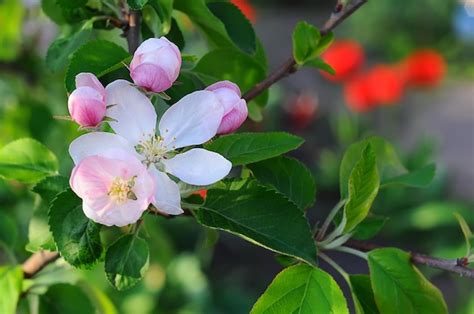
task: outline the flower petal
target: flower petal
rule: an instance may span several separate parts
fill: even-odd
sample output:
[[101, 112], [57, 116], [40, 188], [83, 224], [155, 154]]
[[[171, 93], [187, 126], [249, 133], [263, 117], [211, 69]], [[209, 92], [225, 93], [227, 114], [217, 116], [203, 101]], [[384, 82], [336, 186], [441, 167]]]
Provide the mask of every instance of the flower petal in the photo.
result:
[[157, 116], [154, 107], [148, 98], [128, 81], [122, 80], [117, 80], [106, 86], [107, 96], [107, 105], [114, 105], [107, 109], [107, 116], [116, 120], [108, 123], [116, 133], [131, 141], [133, 145], [137, 144], [143, 139], [155, 134]]
[[139, 157], [131, 143], [121, 136], [112, 133], [100, 132], [91, 132], [93, 133], [88, 133], [77, 138], [70, 144], [69, 152], [75, 164], [77, 164], [85, 157], [96, 155], [118, 159], [127, 159], [131, 155], [139, 158]]
[[183, 210], [181, 208], [181, 202], [180, 191], [178, 185], [173, 181], [164, 173], [157, 170], [153, 165], [149, 168], [149, 172], [154, 178], [156, 187], [154, 195], [154, 202], [151, 203], [161, 212], [171, 215], [178, 215], [183, 213]]
[[164, 161], [165, 171], [177, 177], [185, 183], [196, 185], [207, 185], [212, 184], [224, 178], [230, 171], [232, 167], [231, 162], [215, 152], [211, 152], [200, 148], [195, 148], [183, 153], [179, 154], [172, 158]]
[[216, 133], [222, 119], [224, 112], [213, 92], [207, 91], [196, 91], [184, 97], [165, 112], [159, 124], [160, 135], [164, 138], [164, 146], [169, 150], [182, 147], [201, 144], [211, 139]]
[[75, 80], [76, 84], [76, 89], [80, 87], [89, 87], [95, 90], [99, 93], [101, 94], [102, 100], [104, 100], [105, 102], [106, 93], [105, 89], [102, 84], [93, 73], [80, 73], [76, 76]]

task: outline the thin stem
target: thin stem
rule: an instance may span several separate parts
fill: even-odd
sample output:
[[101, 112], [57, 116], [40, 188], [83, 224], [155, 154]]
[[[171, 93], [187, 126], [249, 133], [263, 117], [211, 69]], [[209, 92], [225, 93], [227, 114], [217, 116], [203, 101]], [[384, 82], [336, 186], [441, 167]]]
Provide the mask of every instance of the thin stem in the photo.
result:
[[138, 47], [140, 43], [140, 19], [141, 15], [140, 11], [130, 10], [130, 12], [128, 16], [128, 28], [125, 33], [126, 33], [127, 41], [130, 54], [134, 53]]
[[320, 252], [318, 255], [326, 262], [338, 272], [339, 272], [344, 279], [348, 282], [349, 282], [349, 274], [341, 267], [331, 258], [325, 254]]
[[329, 213], [321, 228], [317, 234], [315, 239], [320, 242], [324, 237], [328, 227], [336, 215], [343, 206], [345, 204], [346, 200], [340, 200]]
[[367, 253], [363, 252], [359, 250], [344, 246], [340, 246], [333, 249], [336, 251], [338, 251], [346, 253], [357, 256], [363, 259], [368, 260], [368, 258]]
[[49, 264], [59, 258], [59, 252], [42, 251], [38, 251], [32, 255], [22, 264], [22, 268], [25, 278], [31, 278]]
[[320, 242], [320, 246], [323, 250], [324, 249], [328, 250], [337, 248], [341, 246], [345, 243], [352, 237], [352, 233], [347, 233], [349, 234], [345, 234], [336, 239], [328, 239], [328, 241], [326, 241]]
[[[297, 71], [296, 63], [295, 59], [291, 57], [271, 74], [265, 79], [256, 85], [250, 90], [245, 93], [243, 97], [247, 102], [253, 99], [261, 94], [265, 90], [281, 79]], [[337, 26], [361, 7], [361, 6], [367, 2], [367, 0], [354, 0], [349, 4], [342, 10], [337, 14], [331, 16], [320, 31], [321, 35], [325, 36], [328, 34]]]

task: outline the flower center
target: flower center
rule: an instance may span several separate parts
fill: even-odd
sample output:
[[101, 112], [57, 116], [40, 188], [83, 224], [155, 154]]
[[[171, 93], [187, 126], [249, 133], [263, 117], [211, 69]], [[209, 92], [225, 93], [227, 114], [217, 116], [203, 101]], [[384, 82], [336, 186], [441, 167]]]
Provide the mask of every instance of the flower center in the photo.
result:
[[119, 204], [119, 205], [123, 204], [129, 200], [136, 200], [137, 198], [132, 189], [135, 183], [135, 176], [129, 180], [125, 180], [119, 177], [113, 178], [113, 180], [108, 192], [109, 197], [113, 199], [115, 203]]
[[136, 151], [143, 156], [143, 163], [148, 166], [154, 164], [159, 167], [161, 163], [160, 162], [162, 158], [166, 159], [171, 153], [169, 149], [163, 144], [164, 140], [162, 136], [156, 135], [152, 135], [146, 140], [140, 141], [135, 147]]

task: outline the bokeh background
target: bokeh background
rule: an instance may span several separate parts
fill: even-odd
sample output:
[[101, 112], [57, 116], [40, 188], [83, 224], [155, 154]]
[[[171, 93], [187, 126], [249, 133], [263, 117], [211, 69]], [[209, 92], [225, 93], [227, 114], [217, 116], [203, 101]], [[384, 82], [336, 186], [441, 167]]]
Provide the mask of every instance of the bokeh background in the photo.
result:
[[[427, 189], [395, 189], [381, 192], [374, 206], [374, 213], [390, 217], [375, 242], [454, 259], [465, 254], [462, 234], [452, 213], [460, 212], [472, 227], [474, 220], [474, 1], [436, 0], [401, 1], [397, 0], [373, 1], [368, 3], [335, 31], [337, 43], [342, 43], [342, 52], [333, 52], [331, 64], [336, 68], [351, 68], [343, 78], [328, 77], [313, 69], [303, 69], [270, 89], [270, 100], [260, 122], [247, 122], [243, 128], [251, 131], [285, 130], [304, 137], [307, 142], [294, 154], [314, 172], [317, 184], [317, 203], [308, 211], [312, 222], [323, 218], [338, 199], [338, 168], [343, 151], [348, 145], [369, 135], [381, 135], [394, 143], [406, 166], [413, 169], [433, 161], [437, 164], [436, 179]], [[109, 313], [246, 313], [273, 278], [282, 268], [272, 253], [232, 236], [203, 230], [189, 218], [167, 220], [148, 216], [145, 224], [151, 255], [150, 270], [140, 284], [126, 292], [115, 292], [107, 282], [100, 264], [88, 272], [53, 266], [46, 269], [45, 281], [88, 281], [110, 299]], [[73, 30], [67, 26], [57, 26], [44, 14], [39, 0], [0, 0], [0, 147], [13, 140], [24, 137], [35, 137], [54, 151], [61, 161], [61, 174], [68, 175], [72, 165], [67, 153], [68, 143], [78, 135], [76, 125], [52, 117], [67, 114], [67, 96], [63, 85], [64, 71], [52, 72], [44, 62], [49, 45], [60, 34], [67, 34]], [[291, 30], [300, 19], [322, 27], [334, 8], [335, 1], [293, 0], [234, 0], [252, 22], [267, 52], [270, 70], [274, 69], [291, 55]], [[17, 226], [15, 257], [22, 262], [35, 248], [35, 239], [29, 239], [29, 233], [41, 231], [47, 236], [47, 226], [44, 216], [46, 210], [39, 205], [36, 197], [21, 185], [0, 179], [0, 219], [11, 219]], [[444, 294], [451, 313], [474, 313], [474, 288], [472, 281], [429, 269], [423, 269]], [[186, 38], [186, 53], [201, 55], [206, 52], [205, 43], [185, 17], [179, 14], [178, 20]], [[348, 255], [333, 255], [350, 273], [367, 273], [364, 262]], [[126, 47], [118, 31], [108, 38]], [[334, 274], [344, 289], [346, 284], [323, 262], [320, 266]], [[0, 265], [11, 258], [0, 250]], [[29, 312], [27, 302], [22, 301], [20, 312]], [[373, 95], [373, 90], [382, 92], [382, 101]], [[420, 50], [431, 54], [415, 58]]]

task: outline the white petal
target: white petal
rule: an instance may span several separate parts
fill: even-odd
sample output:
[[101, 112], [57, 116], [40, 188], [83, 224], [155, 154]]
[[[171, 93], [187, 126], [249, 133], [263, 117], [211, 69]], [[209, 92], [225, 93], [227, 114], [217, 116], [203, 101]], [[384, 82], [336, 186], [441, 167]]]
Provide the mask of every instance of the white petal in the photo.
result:
[[209, 91], [196, 91], [184, 97], [165, 112], [161, 119], [159, 126], [160, 135], [164, 138], [164, 144], [168, 150], [193, 145], [201, 144], [211, 139], [216, 133], [224, 114], [223, 109], [214, 93]]
[[178, 215], [184, 213], [180, 206], [181, 202], [180, 191], [178, 185], [173, 181], [164, 173], [158, 170], [152, 165], [149, 169], [150, 174], [152, 175], [155, 181], [155, 193], [154, 195], [155, 199], [152, 203], [159, 211], [171, 215]]
[[148, 98], [128, 81], [122, 80], [117, 80], [106, 86], [107, 96], [107, 105], [114, 105], [107, 109], [107, 116], [116, 120], [109, 123], [113, 130], [118, 134], [126, 138], [134, 144], [145, 138], [155, 134], [157, 116], [154, 107]]
[[211, 152], [200, 148], [195, 148], [183, 153], [179, 154], [172, 158], [164, 161], [165, 171], [177, 177], [185, 183], [196, 185], [207, 185], [212, 184], [224, 178], [230, 171], [232, 167], [231, 162], [215, 152]]
[[96, 155], [123, 160], [131, 154], [138, 158], [139, 157], [131, 143], [121, 136], [112, 133], [100, 132], [91, 132], [93, 133], [88, 133], [77, 138], [70, 143], [69, 152], [75, 164], [77, 164], [85, 157]]

